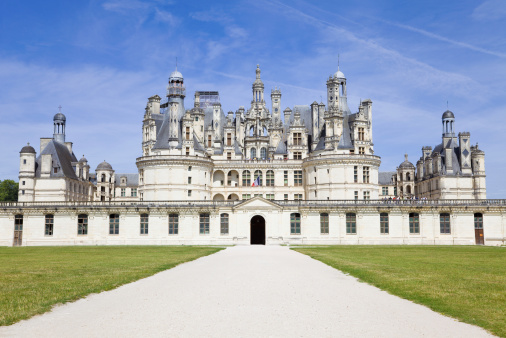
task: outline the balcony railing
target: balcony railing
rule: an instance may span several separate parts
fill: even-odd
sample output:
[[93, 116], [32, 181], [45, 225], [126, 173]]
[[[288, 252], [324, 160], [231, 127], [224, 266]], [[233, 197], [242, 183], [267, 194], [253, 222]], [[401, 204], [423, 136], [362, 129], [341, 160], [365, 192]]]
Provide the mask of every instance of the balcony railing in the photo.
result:
[[[292, 200], [288, 201], [282, 200], [271, 200], [282, 207], [326, 207], [379, 206], [389, 207], [390, 206], [409, 206], [413, 207], [434, 206], [478, 206], [482, 207], [493, 206], [506, 206], [506, 199], [487, 199], [477, 200], [455, 199], [450, 199], [446, 200], [298, 200]], [[210, 207], [214, 208], [221, 207], [232, 207], [244, 202], [246, 200], [234, 201], [203, 201], [195, 200], [193, 201], [108, 201], [104, 202], [100, 201], [52, 201], [30, 202], [0, 202], [0, 208], [16, 208], [57, 207], [172, 207]]]

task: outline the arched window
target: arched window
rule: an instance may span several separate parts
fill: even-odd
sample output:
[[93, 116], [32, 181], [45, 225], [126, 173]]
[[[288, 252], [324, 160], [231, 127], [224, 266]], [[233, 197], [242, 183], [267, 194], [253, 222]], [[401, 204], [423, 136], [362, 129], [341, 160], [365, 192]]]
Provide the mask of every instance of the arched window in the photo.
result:
[[266, 174], [266, 186], [274, 186], [274, 172], [272, 170], [268, 170]]
[[406, 192], [407, 194], [411, 194], [411, 186], [408, 185], [406, 188]]
[[88, 229], [88, 215], [86, 214], [79, 214], [78, 217], [78, 235], [87, 235]]
[[106, 175], [104, 174], [102, 174], [101, 178], [101, 182], [106, 182]]
[[242, 185], [245, 186], [250, 186], [251, 184], [251, 178], [250, 171], [246, 170], [242, 172]]
[[256, 148], [251, 148], [250, 151], [250, 158], [252, 159], [256, 158]]
[[229, 214], [225, 213], [222, 213], [220, 216], [220, 231], [221, 235], [228, 235], [229, 231]]
[[265, 147], [262, 147], [260, 151], [260, 158], [262, 159], [266, 159], [267, 155], [267, 151]]
[[290, 231], [291, 235], [299, 235], [301, 234], [300, 219], [300, 214], [298, 213], [291, 213], [290, 216]]
[[406, 181], [410, 181], [411, 180], [411, 176], [409, 172], [407, 173], [406, 174]]
[[254, 180], [256, 181], [258, 178], [258, 186], [262, 186], [263, 176], [263, 174], [261, 170], [256, 170], [254, 173]]

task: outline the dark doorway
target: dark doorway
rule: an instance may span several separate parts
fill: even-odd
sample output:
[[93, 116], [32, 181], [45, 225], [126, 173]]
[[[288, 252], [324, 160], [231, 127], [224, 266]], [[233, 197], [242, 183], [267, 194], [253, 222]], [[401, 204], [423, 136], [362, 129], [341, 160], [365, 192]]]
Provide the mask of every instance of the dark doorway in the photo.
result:
[[477, 245], [484, 245], [483, 225], [483, 214], [481, 213], [475, 213], [474, 216], [475, 239]]
[[251, 244], [254, 245], [265, 245], [265, 219], [261, 216], [257, 216], [252, 217], [250, 224]]

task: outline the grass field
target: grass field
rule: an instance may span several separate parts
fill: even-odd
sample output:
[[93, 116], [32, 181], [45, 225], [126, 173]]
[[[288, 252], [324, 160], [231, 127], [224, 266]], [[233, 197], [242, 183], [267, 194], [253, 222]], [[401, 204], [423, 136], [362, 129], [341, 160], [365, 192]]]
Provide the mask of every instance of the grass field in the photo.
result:
[[188, 261], [217, 252], [222, 249], [209, 247], [122, 246], [120, 247], [42, 247], [0, 248], [0, 326], [9, 325], [37, 314], [47, 312], [56, 304], [74, 301], [89, 294], [113, 289], [121, 285], [146, 277]]
[[292, 248], [300, 252], [389, 292], [393, 294], [426, 306], [438, 312], [458, 319], [464, 322], [480, 326], [499, 336], [506, 337], [506, 248], [473, 246], [433, 246], [331, 246], [324, 247]]

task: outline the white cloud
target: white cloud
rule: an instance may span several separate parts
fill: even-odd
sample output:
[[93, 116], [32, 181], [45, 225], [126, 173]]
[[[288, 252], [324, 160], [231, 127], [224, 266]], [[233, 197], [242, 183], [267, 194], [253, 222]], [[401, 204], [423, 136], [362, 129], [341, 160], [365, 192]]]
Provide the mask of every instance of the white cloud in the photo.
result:
[[116, 12], [123, 14], [132, 11], [149, 8], [148, 4], [141, 1], [133, 0], [111, 0], [103, 3], [102, 6], [105, 10]]
[[479, 21], [491, 21], [498, 20], [506, 18], [506, 2], [503, 0], [487, 0], [480, 5], [475, 8], [472, 14], [472, 18]]

